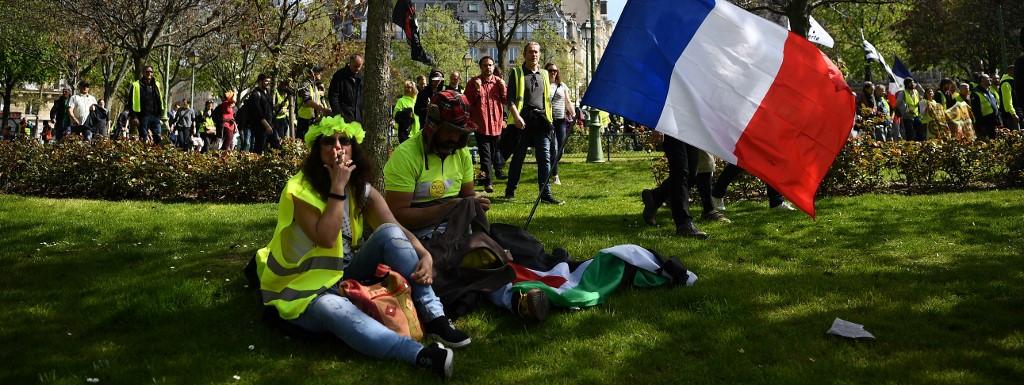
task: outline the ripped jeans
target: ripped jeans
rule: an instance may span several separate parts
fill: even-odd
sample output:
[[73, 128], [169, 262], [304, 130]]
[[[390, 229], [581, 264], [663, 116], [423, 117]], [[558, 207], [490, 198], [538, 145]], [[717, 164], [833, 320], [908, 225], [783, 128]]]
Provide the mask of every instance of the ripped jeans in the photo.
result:
[[[289, 321], [312, 332], [330, 331], [355, 350], [372, 357], [398, 360], [413, 364], [422, 345], [409, 337], [398, 335], [358, 309], [348, 298], [339, 296], [336, 289], [332, 289], [318, 296], [297, 319]], [[416, 284], [409, 278], [418, 263], [418, 256], [399, 225], [389, 223], [380, 226], [359, 249], [345, 270], [344, 278], [364, 279], [372, 277], [379, 263], [384, 263], [407, 279], [412, 287], [412, 295], [419, 317], [424, 323], [444, 315], [442, 304], [430, 286]]]

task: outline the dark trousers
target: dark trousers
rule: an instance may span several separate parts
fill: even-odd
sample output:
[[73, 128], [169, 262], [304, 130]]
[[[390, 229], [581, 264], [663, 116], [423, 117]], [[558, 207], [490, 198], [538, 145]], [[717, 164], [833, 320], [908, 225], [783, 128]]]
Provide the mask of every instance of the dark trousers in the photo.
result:
[[506, 195], [513, 195], [520, 180], [522, 168], [526, 153], [527, 147], [534, 146], [534, 153], [538, 171], [538, 184], [541, 197], [551, 197], [551, 190], [549, 180], [550, 175], [551, 145], [552, 129], [551, 124], [542, 116], [535, 114], [530, 114], [526, 119], [526, 127], [512, 157], [508, 175], [509, 177], [505, 192]]
[[312, 119], [307, 119], [297, 118], [296, 134], [296, 138], [304, 141], [306, 133], [307, 133], [309, 128], [312, 123]]
[[667, 194], [667, 199], [670, 205], [673, 220], [677, 228], [692, 223], [692, 217], [689, 211], [689, 181], [695, 170], [698, 159], [697, 149], [681, 141], [670, 136], [665, 136], [664, 150], [668, 163], [668, 169], [669, 175], [659, 188], [663, 194]]
[[482, 182], [485, 187], [493, 183], [495, 165], [500, 158], [498, 148], [500, 136], [483, 135], [478, 133], [476, 134], [476, 142], [479, 153], [480, 161], [480, 168], [483, 174]]
[[554, 122], [554, 128], [555, 140], [553, 144], [552, 171], [552, 176], [558, 176], [558, 166], [562, 157], [568, 139], [572, 132], [569, 126], [571, 122], [564, 119], [556, 119]]
[[[705, 214], [715, 210], [711, 200], [712, 178], [712, 173], [708, 172], [700, 173], [696, 173], [696, 165], [692, 163], [688, 165], [688, 188], [697, 187], [698, 192], [703, 210]], [[671, 182], [667, 179], [658, 186], [651, 190], [654, 198], [654, 203], [659, 206], [669, 198], [671, 186]]]
[[514, 154], [522, 136], [522, 130], [520, 130], [513, 125], [507, 125], [503, 131], [500, 138], [498, 155], [494, 158], [501, 160], [495, 163], [499, 176], [500, 174], [500, 170], [507, 162], [510, 157]]
[[279, 142], [288, 137], [288, 132], [290, 127], [290, 123], [289, 118], [285, 117], [283, 118], [275, 118], [273, 125], [275, 133], [279, 140]]
[[[715, 197], [723, 198], [727, 193], [728, 187], [736, 177], [738, 177], [744, 170], [736, 165], [728, 164], [725, 168], [712, 188], [711, 194]], [[779, 192], [769, 185], [765, 184], [769, 201], [770, 207], [775, 207], [783, 203], [784, 199]]]
[[274, 131], [267, 132], [261, 124], [251, 129], [253, 141], [251, 151], [255, 153], [262, 153], [266, 150], [268, 145], [273, 148], [280, 149], [281, 147], [280, 139]]
[[1006, 127], [1010, 130], [1016, 130], [1020, 129], [1019, 120], [1015, 121], [1014, 116], [1006, 112], [1002, 112], [1002, 121]]
[[914, 117], [904, 116], [902, 121], [904, 130], [901, 137], [905, 140], [921, 141], [925, 140], [926, 134], [926, 130], [919, 117]]

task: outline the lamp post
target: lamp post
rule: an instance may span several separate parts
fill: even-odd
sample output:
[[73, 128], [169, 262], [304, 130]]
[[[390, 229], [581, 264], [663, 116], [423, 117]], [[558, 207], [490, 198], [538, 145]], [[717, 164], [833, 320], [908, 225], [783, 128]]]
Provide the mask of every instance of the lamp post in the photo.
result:
[[467, 89], [468, 87], [468, 81], [471, 77], [470, 74], [470, 70], [473, 63], [474, 59], [470, 54], [468, 51], [463, 57], [463, 64], [465, 68], [464, 76], [466, 77], [467, 81]]
[[573, 99], [578, 101], [578, 81], [576, 68], [577, 66], [577, 60], [576, 56], [577, 48], [577, 44], [575, 40], [570, 42], [570, 52], [572, 56], [572, 66], [573, 72], [572, 76], [573, 92]]
[[194, 95], [195, 97], [195, 69], [198, 64], [199, 60], [199, 55], [197, 51], [193, 50], [190, 57], [191, 71], [190, 94], [190, 105], [193, 110], [195, 110]]
[[[601, 163], [605, 162], [601, 140], [601, 129], [599, 116], [594, 109], [591, 109], [588, 125], [589, 127], [589, 147], [587, 159], [587, 163]], [[596, 67], [596, 59], [595, 34], [596, 24], [594, 14], [594, 0], [589, 0], [590, 12], [590, 36], [589, 49], [590, 53], [589, 68], [589, 73], [593, 73]], [[591, 77], [590, 81], [595, 80]]]

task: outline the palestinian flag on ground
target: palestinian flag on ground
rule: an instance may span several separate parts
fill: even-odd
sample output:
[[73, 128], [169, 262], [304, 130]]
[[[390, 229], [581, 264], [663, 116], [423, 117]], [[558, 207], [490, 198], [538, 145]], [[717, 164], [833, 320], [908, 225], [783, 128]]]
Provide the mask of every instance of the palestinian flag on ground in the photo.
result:
[[533, 270], [510, 262], [517, 276], [513, 282], [513, 290], [525, 291], [536, 287], [545, 291], [552, 305], [563, 307], [580, 307], [593, 306], [604, 302], [605, 298], [621, 284], [625, 283], [637, 287], [651, 287], [674, 283], [690, 286], [697, 280], [696, 274], [680, 267], [674, 270], [666, 265], [672, 261], [665, 261], [650, 251], [637, 245], [627, 244], [607, 248], [600, 251], [591, 259], [578, 264], [573, 270], [568, 262], [559, 263], [550, 270], [542, 271]]

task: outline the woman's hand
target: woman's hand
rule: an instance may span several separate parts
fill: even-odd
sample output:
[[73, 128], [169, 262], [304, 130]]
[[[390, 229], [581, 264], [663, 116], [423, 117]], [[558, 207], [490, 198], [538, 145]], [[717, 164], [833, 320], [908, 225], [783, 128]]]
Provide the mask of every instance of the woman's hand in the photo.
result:
[[424, 254], [420, 255], [420, 258], [415, 270], [411, 275], [412, 280], [417, 283], [424, 285], [431, 285], [433, 278], [432, 263], [433, 265], [432, 256], [428, 251], [424, 251]]
[[353, 171], [356, 167], [344, 149], [342, 149], [335, 158], [334, 161], [324, 165], [328, 170], [332, 185], [332, 190], [335, 188], [341, 189], [336, 193], [343, 193]]

